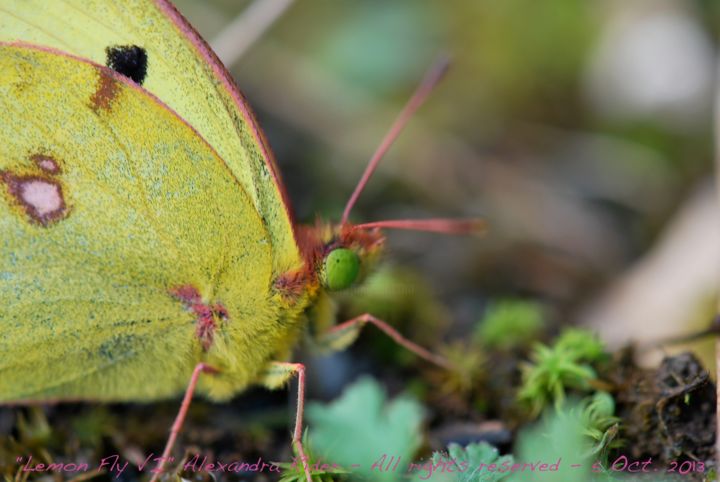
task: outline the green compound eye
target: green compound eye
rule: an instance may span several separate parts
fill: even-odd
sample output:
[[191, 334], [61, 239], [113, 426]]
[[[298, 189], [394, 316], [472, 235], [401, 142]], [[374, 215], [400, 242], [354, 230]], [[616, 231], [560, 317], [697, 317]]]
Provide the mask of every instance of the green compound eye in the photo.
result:
[[330, 252], [325, 258], [321, 275], [323, 284], [329, 291], [336, 291], [345, 289], [351, 286], [357, 279], [360, 269], [360, 260], [357, 254], [352, 250], [344, 248], [338, 248]]

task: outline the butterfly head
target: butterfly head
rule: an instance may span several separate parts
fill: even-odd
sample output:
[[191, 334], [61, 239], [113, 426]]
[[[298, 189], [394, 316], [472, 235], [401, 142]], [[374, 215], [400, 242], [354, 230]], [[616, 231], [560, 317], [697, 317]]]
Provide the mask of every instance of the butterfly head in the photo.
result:
[[373, 270], [382, 253], [385, 239], [379, 228], [359, 229], [349, 224], [337, 225], [318, 223], [316, 225], [304, 227], [301, 232], [306, 262], [320, 284], [326, 290], [332, 292], [341, 291], [355, 286], [363, 281]]

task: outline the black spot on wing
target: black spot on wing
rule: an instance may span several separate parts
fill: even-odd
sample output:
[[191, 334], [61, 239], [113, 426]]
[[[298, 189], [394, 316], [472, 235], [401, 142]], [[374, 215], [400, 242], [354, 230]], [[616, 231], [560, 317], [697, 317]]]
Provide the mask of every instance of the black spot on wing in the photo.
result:
[[147, 74], [147, 52], [143, 48], [136, 45], [121, 46], [117, 45], [115, 46], [110, 46], [105, 49], [106, 53], [106, 65], [115, 71], [131, 79], [139, 85], [143, 83]]

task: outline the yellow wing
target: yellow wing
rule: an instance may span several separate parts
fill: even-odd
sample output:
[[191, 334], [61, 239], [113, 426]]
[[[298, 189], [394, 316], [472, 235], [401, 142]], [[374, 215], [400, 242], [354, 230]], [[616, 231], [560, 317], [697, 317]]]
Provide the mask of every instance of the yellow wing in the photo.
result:
[[22, 41], [53, 47], [103, 65], [108, 65], [109, 48], [139, 46], [146, 54], [147, 71], [141, 80], [143, 87], [158, 97], [197, 130], [226, 162], [246, 191], [266, 225], [273, 247], [273, 271], [276, 277], [301, 266], [302, 262], [295, 240], [281, 181], [270, 150], [247, 105], [226, 70], [199, 36], [167, 0], [128, 0], [120, 2], [108, 0], [0, 0], [0, 41]]
[[202, 378], [199, 390], [215, 398], [227, 398], [253, 380], [266, 363], [291, 338], [300, 304], [292, 312], [271, 289], [273, 279], [271, 239], [250, 197], [216, 152], [171, 110], [129, 80], [104, 67], [54, 51], [23, 45], [0, 44], [0, 261], [0, 401], [87, 398], [121, 400], [151, 399], [175, 395], [185, 387], [195, 363], [203, 360], [222, 370], [218, 375]]

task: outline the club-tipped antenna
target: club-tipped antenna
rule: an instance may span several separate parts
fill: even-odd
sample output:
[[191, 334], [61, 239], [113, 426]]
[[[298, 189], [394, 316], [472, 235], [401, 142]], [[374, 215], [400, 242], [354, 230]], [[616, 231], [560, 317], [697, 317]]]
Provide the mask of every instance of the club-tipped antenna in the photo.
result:
[[425, 75], [422, 81], [394, 122], [369, 162], [359, 182], [347, 203], [342, 216], [341, 224], [346, 224], [352, 209], [381, 160], [398, 136], [414, 113], [424, 102], [430, 93], [447, 71], [450, 63], [449, 57], [442, 55], [435, 62]]
[[485, 231], [486, 225], [484, 221], [479, 219], [470, 219], [464, 220], [435, 218], [437, 219], [413, 220], [389, 220], [372, 222], [355, 225], [352, 229], [369, 229], [373, 228], [390, 229], [400, 229], [462, 235], [475, 234], [481, 234]]

